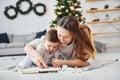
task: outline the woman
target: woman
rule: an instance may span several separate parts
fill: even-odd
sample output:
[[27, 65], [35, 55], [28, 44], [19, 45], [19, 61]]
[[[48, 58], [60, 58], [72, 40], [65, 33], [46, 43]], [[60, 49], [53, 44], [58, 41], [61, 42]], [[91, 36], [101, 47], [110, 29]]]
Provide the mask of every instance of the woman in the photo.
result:
[[[52, 59], [52, 62], [53, 66], [60, 66], [64, 64], [72, 67], [78, 66], [76, 67], [81, 67], [89, 65], [89, 61], [88, 63], [87, 61], [90, 57], [94, 59], [95, 59], [95, 50], [92, 37], [91, 32], [89, 28], [85, 26], [81, 26], [76, 18], [72, 16], [66, 16], [62, 18], [61, 19], [58, 24], [57, 33], [59, 39], [61, 43], [61, 45], [59, 47], [59, 51], [63, 53], [64, 59], [65, 60], [56, 59]], [[36, 58], [36, 65], [40, 67], [42, 66], [47, 67], [45, 63], [44, 62], [44, 61], [37, 51], [35, 50], [35, 46], [31, 45], [33, 44], [28, 44], [27, 46], [26, 44], [25, 50], [27, 54], [35, 58]]]

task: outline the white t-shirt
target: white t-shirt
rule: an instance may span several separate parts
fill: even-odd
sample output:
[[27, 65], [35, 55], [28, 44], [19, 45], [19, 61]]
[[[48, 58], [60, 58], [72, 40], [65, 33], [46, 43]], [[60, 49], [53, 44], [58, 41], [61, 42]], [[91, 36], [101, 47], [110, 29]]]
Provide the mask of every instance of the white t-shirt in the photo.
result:
[[52, 57], [53, 58], [57, 58], [62, 57], [62, 53], [58, 50], [55, 52], [50, 54], [46, 51], [44, 41], [44, 37], [41, 38], [33, 40], [35, 41], [30, 42], [30, 45], [31, 43], [40, 54], [42, 56], [43, 56], [44, 59], [47, 64], [50, 64], [51, 62]]

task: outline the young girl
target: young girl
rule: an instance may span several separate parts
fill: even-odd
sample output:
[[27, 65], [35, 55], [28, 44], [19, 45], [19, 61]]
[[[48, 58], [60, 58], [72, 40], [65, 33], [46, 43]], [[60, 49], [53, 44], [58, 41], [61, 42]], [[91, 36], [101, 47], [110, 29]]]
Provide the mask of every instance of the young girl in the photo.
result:
[[[51, 66], [52, 66], [51, 59], [52, 61], [52, 57], [53, 58], [61, 59], [62, 57], [61, 56], [62, 54], [57, 50], [60, 43], [60, 42], [57, 36], [57, 31], [53, 29], [49, 30], [45, 35], [45, 36], [42, 37], [41, 40], [41, 44], [38, 44], [36, 48], [36, 51], [40, 54], [43, 59], [44, 63], [46, 66], [46, 67]], [[36, 62], [36, 58], [35, 58], [31, 56], [27, 55], [23, 61], [21, 63], [20, 61], [19, 67], [23, 68], [31, 66], [33, 63], [38, 64]], [[34, 44], [35, 47], [37, 45], [33, 43], [35, 42], [34, 41], [29, 44]], [[43, 67], [43, 65], [42, 65], [38, 67]], [[35, 41], [36, 42], [38, 39], [35, 40]]]

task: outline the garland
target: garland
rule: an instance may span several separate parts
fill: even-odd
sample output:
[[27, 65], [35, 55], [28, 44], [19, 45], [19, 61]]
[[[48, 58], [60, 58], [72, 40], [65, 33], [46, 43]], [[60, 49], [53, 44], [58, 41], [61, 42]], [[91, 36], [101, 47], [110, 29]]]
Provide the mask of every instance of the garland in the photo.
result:
[[[46, 6], [44, 4], [38, 3], [39, 4], [35, 4], [33, 8], [33, 9], [36, 14], [36, 15], [41, 16], [45, 14], [46, 12]], [[43, 7], [43, 12], [39, 12], [37, 11], [37, 7]]]
[[[16, 5], [18, 9], [21, 14], [25, 14], [29, 13], [32, 9], [32, 2], [29, 0], [19, 0], [16, 4]], [[21, 10], [21, 8], [20, 7], [22, 2], [24, 2], [24, 1], [29, 3], [29, 8], [25, 11]]]
[[[12, 19], [16, 18], [18, 13], [17, 8], [14, 8], [16, 7], [9, 5], [11, 6], [7, 6], [5, 9], [4, 13], [6, 16], [7, 17], [10, 19]], [[15, 13], [15, 14], [11, 16], [8, 14], [9, 10], [10, 10], [13, 9]]]
[[[32, 2], [29, 0], [20, 0], [16, 3], [16, 7], [12, 6], [11, 5], [6, 7], [4, 13], [5, 16], [6, 14], [7, 18], [12, 19], [16, 18], [18, 14], [19, 11], [21, 14], [26, 14], [30, 12], [32, 10], [34, 10], [35, 14], [39, 16], [41, 16], [45, 14], [46, 12], [46, 6], [44, 4], [40, 3], [35, 4], [33, 8], [32, 6]], [[24, 12], [21, 8], [20, 9], [21, 5], [22, 2], [26, 2], [29, 3], [29, 8], [25, 11]], [[8, 12], [10, 9], [13, 9], [15, 13], [14, 15], [10, 16]], [[37, 9], [39, 7], [43, 7], [43, 12], [38, 12]]]

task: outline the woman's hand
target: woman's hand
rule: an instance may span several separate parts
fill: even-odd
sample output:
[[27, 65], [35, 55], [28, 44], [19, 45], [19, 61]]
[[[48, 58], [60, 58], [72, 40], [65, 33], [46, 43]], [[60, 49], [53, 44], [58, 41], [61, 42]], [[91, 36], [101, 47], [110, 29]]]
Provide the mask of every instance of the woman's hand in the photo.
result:
[[52, 58], [52, 61], [51, 59], [53, 67], [58, 67], [62, 66], [61, 63], [61, 59]]

